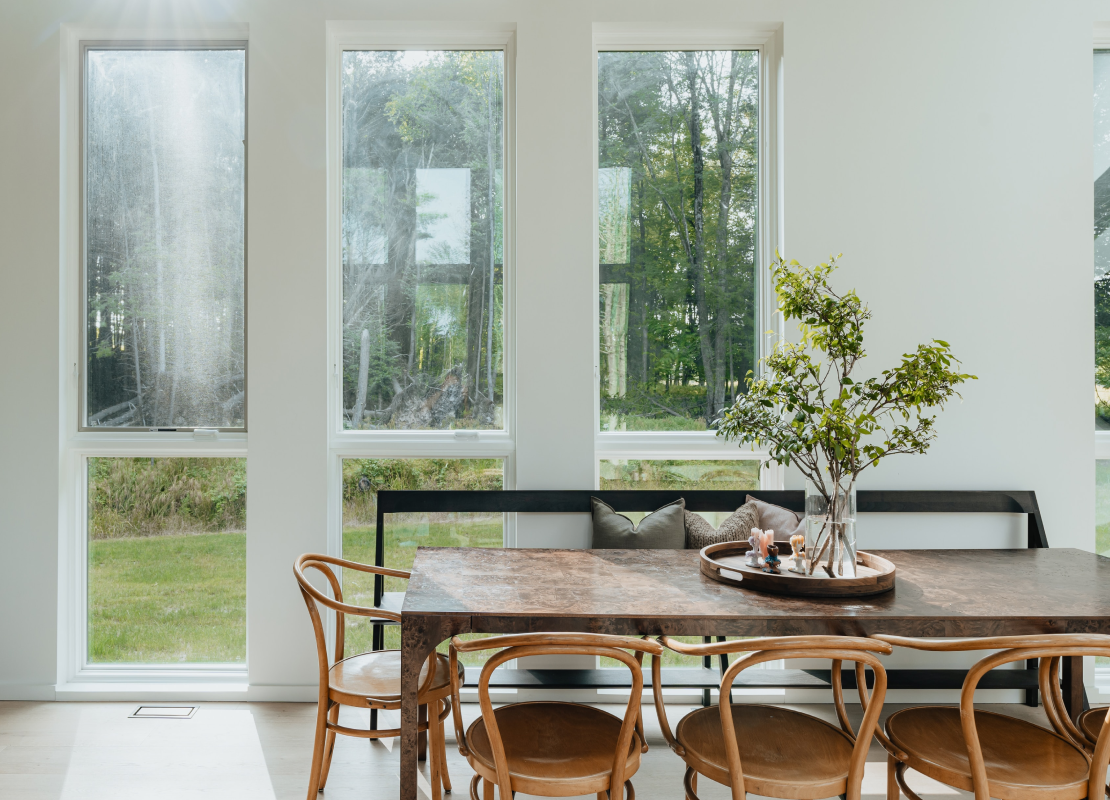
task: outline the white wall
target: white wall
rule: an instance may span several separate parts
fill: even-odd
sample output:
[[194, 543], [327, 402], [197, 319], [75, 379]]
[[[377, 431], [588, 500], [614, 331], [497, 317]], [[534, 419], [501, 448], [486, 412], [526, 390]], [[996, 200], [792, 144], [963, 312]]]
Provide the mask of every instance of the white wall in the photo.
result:
[[[529, 2], [218, 0], [0, 2], [0, 555], [0, 697], [48, 695], [56, 679], [60, 381], [59, 236], [71, 234], [59, 217], [60, 25], [201, 28], [233, 23], [249, 25], [249, 421], [248, 563], [250, 675], [254, 687], [307, 686], [315, 681], [305, 612], [289, 570], [295, 554], [326, 547], [325, 21], [342, 19], [479, 20], [517, 24], [517, 487], [587, 488], [593, 485], [593, 355], [591, 42], [593, 22], [643, 21], [717, 28], [754, 22], [782, 23], [784, 48], [784, 228], [788, 255], [807, 262], [841, 250], [847, 255], [838, 283], [855, 287], [875, 312], [868, 339], [875, 369], [931, 336], [946, 339], [980, 381], [940, 418], [938, 442], [928, 456], [892, 460], [866, 479], [864, 488], [1032, 488], [1038, 492], [1052, 545], [1091, 548], [1094, 522], [1091, 429], [1091, 6], [1086, 0], [892, 3], [705, 0], [693, 5], [660, 0]], [[875, 544], [911, 545], [934, 533], [925, 525], [899, 534], [894, 526], [872, 527]], [[520, 531], [521, 545], [561, 541], [552, 523]]]

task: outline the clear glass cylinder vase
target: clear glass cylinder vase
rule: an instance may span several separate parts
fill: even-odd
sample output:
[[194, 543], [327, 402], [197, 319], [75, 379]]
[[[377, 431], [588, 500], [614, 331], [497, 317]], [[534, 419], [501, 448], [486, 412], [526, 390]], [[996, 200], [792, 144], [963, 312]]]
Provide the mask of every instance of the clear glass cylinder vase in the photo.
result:
[[805, 553], [806, 573], [813, 576], [843, 578], [856, 578], [856, 499], [855, 482], [846, 475], [839, 486], [827, 480], [824, 488], [806, 480], [805, 509]]

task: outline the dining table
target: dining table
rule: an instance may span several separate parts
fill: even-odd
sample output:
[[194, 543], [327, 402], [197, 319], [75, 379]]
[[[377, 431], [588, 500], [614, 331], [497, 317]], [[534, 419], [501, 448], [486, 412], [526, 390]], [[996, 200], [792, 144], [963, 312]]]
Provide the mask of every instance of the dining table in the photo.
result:
[[[711, 636], [870, 635], [879, 633], [942, 638], [1051, 633], [1110, 633], [1110, 558], [1073, 548], [880, 550], [869, 551], [894, 563], [897, 575], [893, 590], [875, 596], [832, 598], [798, 597], [765, 593], [716, 581], [700, 572], [698, 550], [597, 550], [488, 548], [417, 548], [401, 613], [401, 701], [400, 800], [417, 800], [419, 671], [431, 652], [451, 636], [467, 633], [581, 632], [632, 635]], [[1065, 703], [1074, 718], [1084, 701], [1081, 658], [1066, 659], [1061, 671]]]

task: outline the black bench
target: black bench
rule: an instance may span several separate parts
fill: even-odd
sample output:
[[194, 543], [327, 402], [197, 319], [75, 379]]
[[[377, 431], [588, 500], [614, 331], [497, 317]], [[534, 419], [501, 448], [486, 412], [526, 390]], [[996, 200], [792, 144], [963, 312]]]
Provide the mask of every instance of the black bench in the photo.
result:
[[[509, 513], [591, 513], [590, 497], [598, 497], [619, 512], [647, 512], [683, 497], [688, 510], [696, 512], [732, 512], [744, 503], [746, 494], [801, 513], [804, 509], [804, 491], [650, 490], [589, 491], [585, 490], [428, 491], [381, 490], [377, 497], [375, 564], [384, 567], [384, 523], [386, 514], [449, 512]], [[884, 491], [858, 491], [857, 513], [1006, 513], [1027, 515], [1027, 548], [1048, 548], [1048, 544], [1034, 491]], [[508, 689], [578, 689], [629, 688], [630, 682], [627, 670], [587, 669], [499, 669], [495, 672], [490, 686]], [[831, 684], [830, 670], [746, 670], [735, 681], [736, 688], [828, 688]], [[955, 669], [928, 670], [888, 669], [888, 689], [961, 689], [967, 670]], [[663, 668], [662, 675], [666, 687], [701, 689], [703, 704], [709, 705], [711, 689], [716, 689], [727, 666], [726, 656], [721, 656], [720, 671], [714, 670], [708, 657], [701, 668]], [[980, 689], [1024, 689], [1027, 705], [1038, 705], [1037, 662], [1033, 660], [1023, 669], [991, 671], [980, 683]], [[374, 605], [400, 611], [404, 593], [384, 593], [382, 576], [375, 576]], [[374, 621], [373, 649], [384, 648], [384, 625], [398, 623]], [[843, 671], [844, 688], [855, 688], [855, 671]], [[468, 668], [467, 683], [477, 683], [475, 668]], [[649, 685], [651, 675], [645, 675], [645, 685]]]

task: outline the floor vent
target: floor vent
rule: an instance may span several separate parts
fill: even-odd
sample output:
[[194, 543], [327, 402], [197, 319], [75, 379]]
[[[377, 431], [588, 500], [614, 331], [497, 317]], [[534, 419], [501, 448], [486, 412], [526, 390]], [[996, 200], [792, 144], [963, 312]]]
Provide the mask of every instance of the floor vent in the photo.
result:
[[189, 719], [195, 714], [197, 707], [193, 706], [147, 706], [139, 706], [129, 718], [185, 719]]

